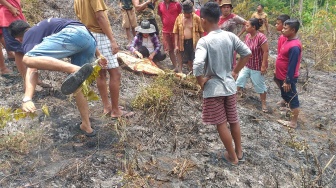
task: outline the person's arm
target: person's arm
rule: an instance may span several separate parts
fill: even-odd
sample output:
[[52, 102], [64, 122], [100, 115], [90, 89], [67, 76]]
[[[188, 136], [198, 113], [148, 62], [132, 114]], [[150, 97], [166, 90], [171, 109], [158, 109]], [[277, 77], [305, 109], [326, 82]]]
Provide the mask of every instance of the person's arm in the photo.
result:
[[[25, 92], [23, 100], [22, 107], [23, 111], [28, 112], [35, 112], [36, 110], [36, 108], [32, 100], [35, 90], [37, 83], [38, 78], [38, 74], [37, 69], [27, 67], [26, 77], [25, 82]], [[24, 63], [26, 55], [24, 56], [23, 61]]]
[[148, 0], [141, 4], [140, 5], [139, 0], [132, 0], [132, 2], [134, 6], [136, 11], [141, 11], [147, 8], [148, 7], [148, 3], [149, 4], [153, 1], [149, 0]]
[[239, 24], [243, 26], [242, 29], [238, 35], [239, 38], [246, 30], [246, 27], [245, 26], [247, 22], [245, 19], [239, 16], [235, 16], [234, 19], [235, 19], [237, 24]]
[[113, 54], [115, 54], [117, 53], [119, 49], [118, 45], [115, 40], [113, 34], [110, 24], [109, 24], [107, 16], [103, 9], [99, 11], [95, 12], [95, 16], [98, 23], [100, 27], [103, 31], [106, 36], [107, 36], [110, 41], [112, 49]]
[[137, 51], [136, 46], [138, 42], [139, 39], [138, 36], [135, 36], [131, 44], [130, 45], [129, 50], [134, 54], [140, 58], [142, 59], [143, 57], [141, 53]]
[[211, 77], [208, 77], [204, 76], [204, 67], [207, 56], [207, 50], [205, 42], [202, 38], [198, 41], [195, 51], [195, 58], [193, 64], [193, 73], [196, 77], [198, 83], [201, 87], [203, 91], [204, 87], [204, 86], [207, 81], [211, 79]]
[[267, 14], [265, 17], [265, 25], [267, 34], [270, 34], [269, 30], [268, 19]]
[[179, 28], [178, 24], [179, 16], [178, 16], [175, 21], [174, 28], [173, 27], [174, 39], [175, 47], [174, 52], [177, 53], [179, 52]]
[[14, 16], [18, 16], [20, 13], [21, 12], [6, 0], [0, 0], [0, 4], [4, 5], [5, 7], [9, 9], [9, 10], [12, 14]]
[[198, 22], [198, 30], [201, 37], [203, 36], [204, 30], [201, 23], [201, 19], [199, 17]]
[[299, 47], [295, 46], [290, 49], [288, 55], [289, 53], [289, 60], [287, 73], [286, 78], [282, 87], [283, 87], [285, 92], [286, 92], [290, 91], [291, 87], [291, 83], [293, 82], [296, 69], [299, 58], [301, 51]]
[[150, 54], [149, 59], [150, 59], [152, 60], [156, 54], [158, 54], [160, 51], [161, 45], [157, 36], [157, 35], [154, 34], [153, 38], [152, 36], [152, 40], [154, 47], [154, 51]]
[[245, 66], [249, 59], [252, 53], [248, 46], [242, 41], [236, 35], [232, 33], [228, 34], [232, 37], [233, 41], [234, 49], [240, 56], [241, 57], [236, 65], [236, 66], [232, 72], [232, 77], [233, 75], [234, 79], [237, 79], [239, 71]]
[[266, 41], [265, 43], [261, 45], [261, 46], [263, 53], [262, 58], [261, 73], [262, 75], [266, 74], [268, 65], [268, 55], [269, 51], [268, 42]]
[[97, 47], [96, 50], [95, 54], [97, 58], [101, 58], [100, 59], [98, 62], [99, 65], [104, 68], [107, 68], [107, 62], [106, 58], [102, 55], [98, 49]]

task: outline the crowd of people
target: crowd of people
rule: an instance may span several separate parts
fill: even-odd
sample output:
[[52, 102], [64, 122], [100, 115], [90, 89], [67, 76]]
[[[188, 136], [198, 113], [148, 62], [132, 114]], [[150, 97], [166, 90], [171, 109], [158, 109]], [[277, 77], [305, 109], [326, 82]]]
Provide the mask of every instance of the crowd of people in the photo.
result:
[[[268, 56], [269, 50], [267, 37], [270, 32], [267, 15], [263, 10], [263, 5], [258, 5], [255, 13], [247, 20], [233, 13], [233, 5], [231, 0], [211, 0], [195, 10], [194, 0], [185, 0], [181, 1], [167, 0], [120, 0], [120, 6], [122, 13], [122, 26], [125, 30], [128, 42], [127, 48], [138, 58], [148, 58], [155, 62], [163, 61], [168, 55], [176, 72], [181, 73], [185, 62], [188, 71], [194, 74], [203, 91], [203, 106], [202, 119], [205, 124], [216, 125], [221, 139], [226, 149], [221, 158], [229, 164], [234, 165], [244, 161], [244, 155], [241, 144], [240, 128], [237, 110], [237, 94], [241, 93], [249, 77], [256, 92], [260, 94], [261, 108], [263, 112], [268, 113], [266, 98], [267, 88], [265, 78], [268, 67]], [[117, 58], [119, 47], [115, 39], [106, 11], [108, 7], [103, 0], [74, 0], [74, 9], [79, 21], [60, 18], [52, 18], [42, 21], [31, 27], [26, 21], [23, 15], [19, 0], [0, 0], [0, 22], [1, 36], [4, 40], [3, 45], [7, 50], [9, 58], [15, 58], [16, 66], [24, 81], [25, 89], [22, 107], [25, 112], [33, 112], [37, 109], [32, 101], [36, 85], [43, 84], [38, 78], [38, 70], [60, 71], [69, 73], [60, 90], [65, 94], [75, 93], [75, 97], [82, 121], [76, 125], [87, 137], [96, 136], [96, 132], [91, 126], [87, 101], [79, 89], [82, 82], [93, 72], [90, 64], [95, 58], [99, 58], [99, 64], [102, 68], [97, 79], [97, 85], [102, 101], [102, 113], [113, 118], [132, 117], [135, 113], [126, 111], [119, 104], [119, 95], [121, 75]], [[297, 34], [301, 23], [296, 19], [292, 19], [287, 15], [279, 15], [276, 21], [276, 30], [282, 33], [278, 40], [278, 55], [275, 63], [274, 80], [278, 87], [282, 99], [278, 104], [283, 107], [288, 106], [293, 114], [291, 121], [282, 123], [292, 128], [296, 128], [299, 111], [299, 101], [296, 86], [302, 54], [302, 46]], [[2, 52], [0, 58], [0, 70], [2, 75], [11, 73], [4, 63]], [[159, 28], [155, 16], [154, 9], [161, 18], [162, 28]], [[66, 57], [71, 57], [71, 63], [61, 61]], [[111, 80], [106, 85], [107, 72]], [[239, 39], [246, 32], [244, 40]], [[239, 32], [237, 28], [242, 28]]]

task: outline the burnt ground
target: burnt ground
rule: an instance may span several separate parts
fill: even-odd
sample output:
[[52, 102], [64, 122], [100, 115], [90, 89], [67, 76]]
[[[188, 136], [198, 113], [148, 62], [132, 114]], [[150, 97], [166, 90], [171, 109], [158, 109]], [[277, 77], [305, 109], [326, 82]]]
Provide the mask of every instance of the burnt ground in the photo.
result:
[[[28, 118], [9, 122], [0, 132], [0, 187], [7, 187], [336, 187], [336, 145], [335, 108], [336, 104], [335, 73], [322, 72], [314, 70], [311, 64], [304, 63], [301, 72], [301, 78], [298, 84], [299, 95], [302, 108], [298, 128], [293, 130], [280, 125], [276, 120], [288, 118], [285, 113], [278, 110], [276, 103], [281, 97], [272, 79], [271, 70], [267, 77], [268, 93], [267, 100], [270, 112], [262, 114], [259, 98], [250, 83], [246, 89], [246, 97], [238, 101], [238, 111], [240, 118], [243, 149], [246, 155], [246, 162], [236, 167], [227, 166], [217, 155], [224, 150], [215, 127], [203, 124], [201, 120], [201, 97], [185, 88], [175, 92], [170, 109], [165, 112], [165, 116], [157, 117], [147, 111], [132, 109], [131, 101], [156, 78], [122, 70], [121, 105], [136, 112], [135, 117], [118, 121], [103, 117], [101, 101], [89, 101], [92, 125], [99, 132], [96, 138], [88, 138], [80, 134], [73, 126], [81, 120], [73, 100], [59, 92], [61, 81], [66, 74], [41, 71], [41, 78], [46, 82], [52, 84], [53, 89], [37, 88], [34, 100], [39, 109], [46, 103], [50, 112], [50, 117], [46, 117], [41, 111], [37, 112], [38, 116], [32, 119]], [[23, 93], [22, 80], [18, 77], [6, 78], [0, 76], [0, 107], [20, 108]], [[126, 45], [125, 36], [120, 27], [120, 18], [118, 11], [114, 12], [113, 29], [122, 48]], [[270, 36], [271, 50], [275, 51], [276, 35]], [[171, 68], [167, 59], [161, 66]], [[274, 57], [270, 56], [270, 62], [274, 61]], [[96, 86], [91, 87], [97, 92]]]

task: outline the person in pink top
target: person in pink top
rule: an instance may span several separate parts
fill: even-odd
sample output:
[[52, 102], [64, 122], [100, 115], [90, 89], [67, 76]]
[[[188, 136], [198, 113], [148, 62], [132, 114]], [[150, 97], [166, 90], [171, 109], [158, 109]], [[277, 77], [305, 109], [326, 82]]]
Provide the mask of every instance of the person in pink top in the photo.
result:
[[[285, 14], [281, 14], [283, 15], [278, 16], [276, 22], [276, 26], [275, 24], [276, 29], [278, 32], [282, 32], [284, 22], [289, 19], [291, 17]], [[277, 49], [277, 53], [279, 53], [282, 45], [287, 41], [287, 37], [285, 37], [282, 33], [278, 39]], [[281, 101], [280, 101], [276, 104], [280, 106], [280, 110], [284, 107], [288, 106], [284, 100]], [[276, 78], [275, 73], [275, 68], [274, 71], [274, 80], [280, 90], [281, 85], [280, 84]]]
[[260, 94], [260, 98], [262, 106], [262, 112], [268, 112], [266, 104], [266, 93], [267, 89], [264, 76], [267, 72], [268, 60], [268, 54], [269, 50], [266, 36], [262, 33], [258, 31], [262, 24], [262, 20], [258, 20], [257, 18], [251, 18], [246, 24], [246, 30], [247, 34], [245, 40], [245, 44], [249, 47], [252, 52], [252, 55], [249, 60], [245, 67], [240, 72], [236, 82], [237, 82], [238, 92], [240, 92], [241, 88], [244, 88], [246, 83], [247, 79], [250, 78], [254, 86], [255, 91]]
[[21, 47], [21, 44], [11, 36], [8, 32], [8, 28], [10, 24], [14, 21], [19, 20], [26, 20], [22, 12], [22, 10], [20, 4], [20, 0], [0, 0], [0, 28], [2, 28], [3, 35], [5, 42], [7, 51], [14, 51], [15, 53], [15, 61], [17, 68], [21, 75], [24, 81], [26, 73], [26, 67], [23, 63], [22, 61], [23, 57], [23, 51]]
[[174, 52], [174, 46], [175, 48], [174, 40], [175, 42], [173, 30], [175, 21], [177, 17], [181, 12], [182, 8], [180, 3], [173, 0], [164, 0], [158, 4], [158, 15], [161, 17], [162, 25], [163, 40], [164, 50], [169, 53], [169, 56], [175, 69], [177, 68], [177, 57], [175, 53]]

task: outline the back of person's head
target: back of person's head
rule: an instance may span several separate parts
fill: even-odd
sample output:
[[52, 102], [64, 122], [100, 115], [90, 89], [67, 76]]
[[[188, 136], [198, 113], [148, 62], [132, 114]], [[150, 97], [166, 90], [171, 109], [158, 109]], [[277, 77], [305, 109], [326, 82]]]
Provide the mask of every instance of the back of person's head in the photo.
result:
[[252, 27], [254, 26], [256, 30], [259, 30], [260, 28], [263, 24], [263, 20], [262, 19], [252, 18], [250, 19], [249, 20], [249, 21]]
[[201, 8], [200, 13], [200, 17], [207, 20], [208, 22], [213, 23], [218, 23], [220, 16], [220, 8], [218, 4], [213, 2], [208, 2]]
[[137, 51], [141, 53], [142, 54], [144, 58], [148, 58], [150, 55], [149, 50], [144, 46], [140, 46]]
[[280, 20], [283, 24], [286, 20], [290, 19], [290, 16], [286, 14], [282, 14], [281, 16], [280, 14], [277, 18], [277, 20]]
[[294, 29], [296, 33], [297, 33], [300, 27], [300, 23], [298, 19], [292, 19], [294, 18], [290, 19], [289, 19], [284, 22], [285, 27], [286, 26], [288, 26], [293, 29]]
[[30, 26], [26, 21], [21, 20], [17, 20], [15, 21], [14, 21], [9, 25], [8, 30], [9, 34], [15, 38], [18, 37], [22, 37], [27, 29], [31, 27]]

